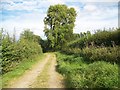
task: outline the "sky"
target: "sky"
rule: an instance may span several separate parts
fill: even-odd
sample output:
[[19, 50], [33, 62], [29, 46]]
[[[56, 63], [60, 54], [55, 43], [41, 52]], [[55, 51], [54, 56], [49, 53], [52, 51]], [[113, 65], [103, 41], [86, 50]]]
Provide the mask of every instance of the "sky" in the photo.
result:
[[22, 30], [29, 29], [34, 32], [34, 34], [41, 36], [43, 39], [47, 39], [46, 38], [43, 31], [44, 29], [44, 24], [43, 20], [47, 13], [47, 11], [50, 5], [62, 4], [66, 4], [69, 8], [72, 7], [76, 9], [77, 15], [75, 23], [74, 32], [75, 33], [85, 32], [89, 30], [89, 31], [94, 32], [95, 30], [107, 28], [118, 27], [118, 1], [120, 0], [0, 0], [0, 28], [4, 28], [10, 35], [12, 35], [15, 29], [16, 35], [16, 37], [19, 37], [20, 33], [24, 31]]

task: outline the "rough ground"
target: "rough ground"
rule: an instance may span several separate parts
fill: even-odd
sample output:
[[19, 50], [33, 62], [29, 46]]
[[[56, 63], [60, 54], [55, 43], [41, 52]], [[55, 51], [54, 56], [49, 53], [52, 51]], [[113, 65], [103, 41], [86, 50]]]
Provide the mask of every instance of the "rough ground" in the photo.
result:
[[56, 57], [54, 53], [47, 53], [45, 58], [43, 58], [45, 59], [41, 61], [41, 60], [29, 70], [24, 73], [24, 75], [17, 79], [12, 81], [9, 86], [11, 87], [9, 88], [62, 88], [66, 87], [64, 85], [64, 78], [57, 72], [56, 71]]

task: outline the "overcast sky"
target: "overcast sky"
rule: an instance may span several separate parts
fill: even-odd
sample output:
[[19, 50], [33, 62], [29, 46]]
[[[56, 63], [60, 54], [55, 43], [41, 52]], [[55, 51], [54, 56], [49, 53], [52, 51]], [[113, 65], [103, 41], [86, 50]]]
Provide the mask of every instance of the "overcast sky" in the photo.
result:
[[15, 26], [16, 34], [17, 38], [19, 35], [23, 30], [23, 29], [28, 28], [32, 30], [36, 35], [40, 35], [43, 39], [45, 38], [43, 30], [44, 30], [44, 25], [43, 20], [46, 15], [47, 9], [48, 9], [50, 5], [61, 4], [65, 4], [69, 7], [73, 7], [76, 9], [77, 13], [76, 21], [75, 24], [74, 33], [77, 33], [89, 31], [94, 32], [94, 30], [112, 27], [118, 27], [118, 0], [79, 0], [0, 0], [1, 7], [0, 8], [0, 27], [1, 27], [5, 28], [11, 35], [13, 32]]

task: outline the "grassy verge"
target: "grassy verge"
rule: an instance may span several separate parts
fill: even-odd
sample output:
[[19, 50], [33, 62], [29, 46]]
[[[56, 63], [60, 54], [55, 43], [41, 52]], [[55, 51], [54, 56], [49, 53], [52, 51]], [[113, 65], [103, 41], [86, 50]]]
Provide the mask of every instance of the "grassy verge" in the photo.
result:
[[26, 59], [21, 62], [15, 69], [7, 73], [2, 76], [2, 86], [3, 88], [8, 87], [10, 81], [15, 79], [16, 78], [17, 78], [24, 74], [25, 71], [30, 69], [32, 66], [32, 65], [36, 64], [40, 59], [41, 61], [44, 56], [45, 58], [45, 54], [40, 54], [42, 55], [37, 55], [33, 57], [35, 58]]
[[57, 67], [58, 71], [64, 75], [66, 80], [65, 79], [66, 83], [66, 87], [71, 88], [118, 88], [118, 82], [119, 84], [118, 75], [119, 77], [118, 72], [118, 65], [114, 63], [115, 64], [108, 63], [110, 62], [101, 61], [97, 61], [90, 63], [85, 62], [83, 58], [82, 57], [78, 57], [73, 55], [68, 55], [60, 53], [56, 53], [57, 57], [58, 66]]

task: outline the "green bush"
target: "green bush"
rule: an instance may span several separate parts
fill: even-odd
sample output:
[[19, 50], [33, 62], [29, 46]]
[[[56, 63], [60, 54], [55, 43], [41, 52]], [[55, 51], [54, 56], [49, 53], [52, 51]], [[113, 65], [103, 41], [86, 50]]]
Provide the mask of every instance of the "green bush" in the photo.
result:
[[120, 55], [119, 57], [120, 53], [120, 47], [118, 46], [114, 47], [102, 47], [94, 48], [96, 47], [88, 48], [87, 47], [82, 50], [83, 56], [87, 59], [85, 60], [90, 60], [90, 62], [93, 61], [91, 62], [96, 61], [108, 61], [106, 62], [116, 63], [114, 62], [118, 63], [120, 59]]
[[120, 36], [120, 28], [117, 29], [112, 31], [103, 30], [105, 31], [98, 31], [94, 34], [90, 36], [85, 36], [73, 41], [69, 42], [67, 45], [67, 47], [74, 48], [80, 48], [81, 49], [87, 46], [92, 46], [90, 45], [95, 46], [99, 46], [103, 45], [107, 47], [108, 46], [120, 45], [120, 38], [119, 40]]
[[71, 80], [69, 81], [71, 82], [73, 87], [78, 88], [118, 88], [118, 66], [115, 64], [113, 65], [109, 63], [101, 61], [97, 62], [95, 62], [91, 64], [90, 64], [84, 68], [80, 68], [78, 73], [78, 70], [76, 75], [76, 73], [73, 74], [72, 72], [72, 75], [70, 77]]
[[86, 63], [83, 59], [82, 57], [73, 56], [72, 54], [72, 56], [58, 53], [56, 53], [58, 65], [57, 68], [58, 72], [59, 72], [64, 75], [66, 79], [65, 78], [66, 86], [69, 88], [118, 88], [118, 82], [119, 84], [118, 77], [118, 65], [114, 63], [115, 64], [112, 64], [108, 62], [101, 61], [97, 61], [92, 63]]
[[[35, 55], [41, 54], [42, 52], [41, 44], [40, 46], [39, 43], [34, 40], [36, 39], [32, 39], [32, 41], [29, 37], [29, 39], [25, 38], [19, 38], [21, 39], [17, 41], [13, 41], [13, 38], [9, 37], [9, 34], [4, 34], [2, 39], [2, 66], [1, 64], [2, 68], [2, 72], [3, 74], [8, 72], [12, 70], [14, 69], [12, 68], [14, 68], [23, 60], [27, 60], [24, 58], [31, 58]], [[34, 34], [33, 35], [34, 37]]]
[[68, 72], [73, 71], [71, 70], [77, 67], [80, 67], [78, 66], [85, 64], [83, 62], [83, 58], [81, 57], [76, 57], [72, 55], [70, 56], [71, 55], [66, 55], [58, 53], [56, 53], [58, 65], [56, 66], [59, 68], [57, 68], [59, 72], [66, 73], [70, 73]]
[[79, 55], [79, 56], [83, 53], [79, 53], [83, 51], [82, 50], [78, 48], [70, 48], [66, 47], [62, 49], [61, 52], [69, 55], [74, 54], [75, 55]]
[[[119, 39], [120, 29], [116, 29], [115, 31], [99, 31], [92, 35], [88, 37], [88, 36], [81, 37], [81, 38], [70, 42], [64, 47], [62, 48], [61, 52], [65, 54], [57, 54], [58, 64], [57, 70], [64, 75], [66, 79], [66, 83], [67, 87], [74, 88], [118, 88], [118, 82], [119, 84], [118, 77], [118, 65], [120, 58], [120, 41]], [[63, 55], [66, 54], [68, 55]]]

